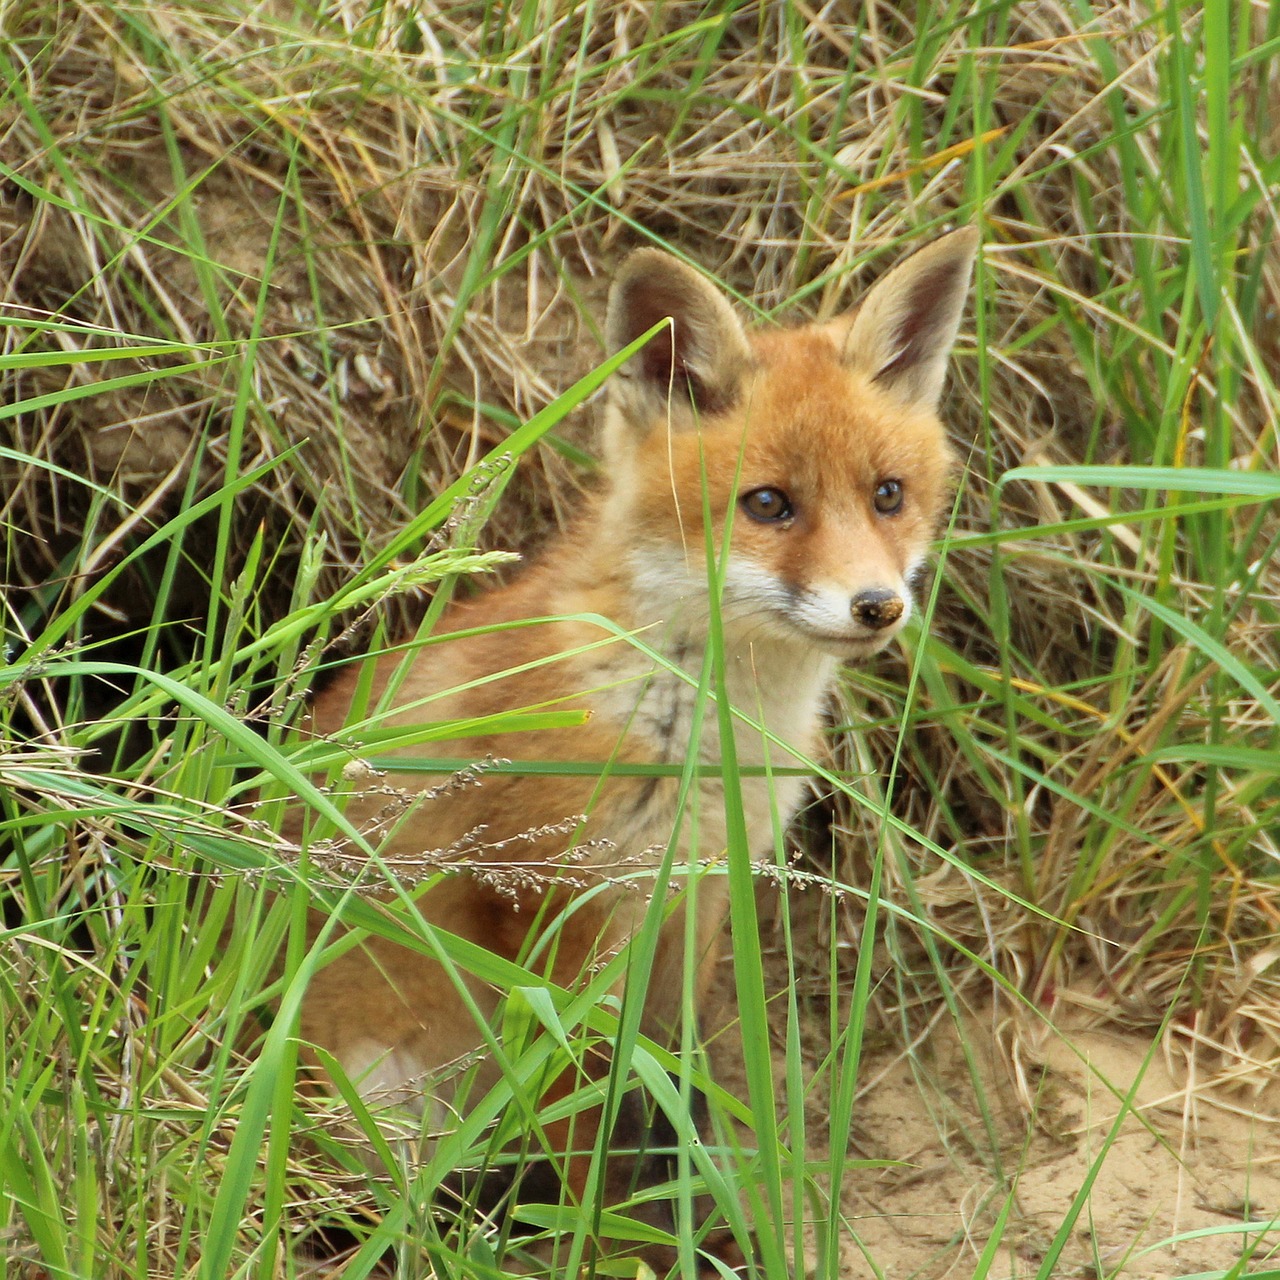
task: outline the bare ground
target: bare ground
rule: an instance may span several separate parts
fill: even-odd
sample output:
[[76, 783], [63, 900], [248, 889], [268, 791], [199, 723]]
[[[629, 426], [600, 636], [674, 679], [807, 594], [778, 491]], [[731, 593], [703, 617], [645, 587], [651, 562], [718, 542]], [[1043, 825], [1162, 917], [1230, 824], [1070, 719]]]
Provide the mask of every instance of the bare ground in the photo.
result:
[[[1194, 1027], [1178, 1023], [1153, 1045], [1151, 1034], [1096, 1025], [1087, 992], [1062, 992], [1047, 1015], [984, 1008], [966, 1015], [959, 1029], [944, 1015], [910, 1053], [880, 1037], [864, 1051], [850, 1156], [871, 1163], [848, 1174], [842, 1201], [849, 1230], [841, 1273], [850, 1280], [971, 1277], [1011, 1192], [1008, 1220], [991, 1274], [994, 1280], [1050, 1275], [1164, 1278], [1228, 1272], [1248, 1255], [1239, 1275], [1254, 1275], [1274, 1267], [1280, 1246], [1280, 1081], [1252, 1092], [1200, 1077], [1193, 1052]], [[745, 1084], [731, 1048], [721, 1047], [716, 1065], [721, 1082], [745, 1095]], [[1078, 1214], [1052, 1266], [1054, 1239], [1086, 1184]], [[827, 1118], [819, 1101], [808, 1118], [811, 1132], [825, 1134]], [[1271, 1229], [1246, 1231], [1244, 1223], [1263, 1224]]]

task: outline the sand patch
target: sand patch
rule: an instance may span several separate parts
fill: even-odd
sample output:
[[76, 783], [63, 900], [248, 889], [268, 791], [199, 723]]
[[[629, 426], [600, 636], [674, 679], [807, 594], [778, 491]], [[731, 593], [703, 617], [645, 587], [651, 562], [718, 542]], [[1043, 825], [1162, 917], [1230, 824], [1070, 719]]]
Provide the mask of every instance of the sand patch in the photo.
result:
[[1088, 1189], [1053, 1270], [1053, 1274], [1164, 1277], [1230, 1270], [1252, 1249], [1247, 1275], [1261, 1268], [1280, 1245], [1280, 1229], [1261, 1234], [1246, 1223], [1274, 1224], [1280, 1216], [1280, 1088], [1253, 1099], [1198, 1083], [1173, 1043], [1153, 1046], [1148, 1035], [1118, 1031], [1032, 1025], [1029, 1018], [993, 1029], [990, 1018], [975, 1017], [963, 1028], [974, 1066], [972, 1073], [953, 1028], [933, 1033], [917, 1065], [886, 1049], [865, 1059], [865, 1078], [873, 1082], [857, 1109], [853, 1139], [857, 1156], [903, 1163], [850, 1177], [842, 1202], [857, 1235], [847, 1251], [846, 1277], [970, 1275], [1008, 1195], [1013, 1197], [995, 1277], [1030, 1277], [1038, 1272], [1086, 1182]]

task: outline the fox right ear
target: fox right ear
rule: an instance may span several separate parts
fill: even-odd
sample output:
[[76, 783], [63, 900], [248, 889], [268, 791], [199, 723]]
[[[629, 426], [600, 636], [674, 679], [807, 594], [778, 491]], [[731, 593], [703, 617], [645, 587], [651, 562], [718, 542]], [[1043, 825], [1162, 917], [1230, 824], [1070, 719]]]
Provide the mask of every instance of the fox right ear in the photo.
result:
[[672, 323], [653, 337], [639, 353], [614, 375], [615, 389], [626, 412], [648, 425], [660, 413], [679, 427], [693, 426], [697, 414], [717, 413], [729, 407], [736, 401], [751, 354], [744, 328], [721, 293], [697, 271], [668, 254], [650, 247], [635, 250], [623, 263], [610, 291], [605, 334], [610, 352], [625, 347], [667, 317]]
[[975, 227], [965, 227], [942, 237], [903, 260], [873, 286], [854, 313], [843, 346], [845, 359], [875, 382], [908, 403], [934, 410], [942, 391], [950, 351], [955, 340], [968, 289], [978, 245], [978, 233]]

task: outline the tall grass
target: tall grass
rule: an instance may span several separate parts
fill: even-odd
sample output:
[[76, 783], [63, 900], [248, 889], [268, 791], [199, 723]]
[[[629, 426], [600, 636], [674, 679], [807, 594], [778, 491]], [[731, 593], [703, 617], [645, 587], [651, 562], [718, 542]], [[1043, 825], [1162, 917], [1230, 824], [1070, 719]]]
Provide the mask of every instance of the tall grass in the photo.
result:
[[[1274, 971], [1280, 814], [1276, 391], [1275, 5], [925, 5], [912, 20], [880, 6], [330, 5], [306, 9], [92, 3], [68, 11], [37, 0], [4, 8], [0, 124], [5, 640], [0, 676], [0, 1023], [0, 1274], [18, 1276], [299, 1274], [315, 1224], [349, 1229], [348, 1274], [500, 1276], [535, 1231], [567, 1275], [591, 1258], [590, 1241], [637, 1230], [599, 1205], [521, 1206], [516, 1224], [440, 1213], [438, 1190], [456, 1169], [541, 1151], [546, 1123], [597, 1100], [588, 1086], [538, 1115], [539, 1086], [601, 1035], [616, 1043], [605, 1108], [640, 1088], [688, 1140], [690, 1090], [709, 1092], [719, 1151], [683, 1142], [681, 1258], [691, 1267], [693, 1188], [706, 1187], [739, 1233], [755, 1230], [762, 1274], [853, 1275], [894, 1265], [858, 1251], [853, 1196], [871, 1173], [850, 1151], [871, 1043], [898, 1043], [953, 1148], [979, 1153], [979, 1235], [945, 1260], [973, 1275], [1054, 1273], [1081, 1264], [1108, 1276], [1142, 1260], [1124, 1239], [1083, 1260], [1074, 1232], [1140, 1084], [1115, 1080], [1116, 1128], [1040, 1243], [1018, 1213], [1022, 1157], [1002, 1133], [984, 1071], [980, 1009], [1015, 1065], [1064, 1009], [1195, 1054], [1202, 1092], [1265, 1083], [1280, 1056], [1280, 991]], [[744, 1095], [715, 1086], [690, 1040], [671, 1056], [640, 1038], [637, 1004], [607, 997], [622, 964], [643, 976], [658, 914], [617, 964], [571, 992], [424, 925], [403, 868], [387, 868], [343, 815], [343, 764], [388, 748], [376, 715], [333, 744], [294, 732], [311, 683], [352, 650], [401, 644], [423, 660], [448, 593], [503, 567], [491, 547], [528, 544], [571, 512], [592, 451], [579, 409], [598, 383], [601, 284], [625, 242], [658, 241], [704, 264], [766, 318], [835, 311], [902, 250], [954, 220], [980, 223], [986, 247], [949, 411], [968, 464], [923, 614], [897, 659], [853, 674], [811, 813], [778, 846], [772, 873], [753, 871], [729, 772], [730, 880]], [[510, 992], [502, 1025], [486, 1032], [503, 1079], [413, 1162], [345, 1086], [335, 1098], [297, 1091], [296, 1010], [340, 923], [388, 937]], [[1275, 1221], [1246, 1211], [1226, 1228], [1232, 1275], [1265, 1267]], [[970, 1066], [963, 1100], [930, 1070], [928, 1028], [953, 1023]], [[299, 851], [279, 837], [279, 800], [295, 795], [312, 809], [312, 844]], [[419, 729], [420, 768], [449, 774], [449, 724]], [[334, 835], [368, 853], [365, 872], [325, 856]], [[336, 929], [309, 947], [306, 914], [318, 904]], [[1164, 1275], [1180, 1271], [1174, 1238], [1153, 1246]], [[771, 933], [756, 889], [764, 877], [779, 904]], [[512, 725], [559, 713], [511, 708]]]

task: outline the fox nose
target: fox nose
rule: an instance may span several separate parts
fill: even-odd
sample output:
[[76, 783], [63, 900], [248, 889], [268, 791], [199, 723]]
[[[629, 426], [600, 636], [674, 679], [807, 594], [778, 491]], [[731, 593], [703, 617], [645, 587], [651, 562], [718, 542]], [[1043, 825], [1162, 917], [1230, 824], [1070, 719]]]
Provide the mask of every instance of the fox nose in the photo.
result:
[[856, 621], [870, 629], [877, 630], [885, 628], [895, 623], [902, 617], [904, 610], [904, 602], [899, 595], [888, 589], [877, 588], [864, 591], [855, 596], [851, 603], [851, 612]]

